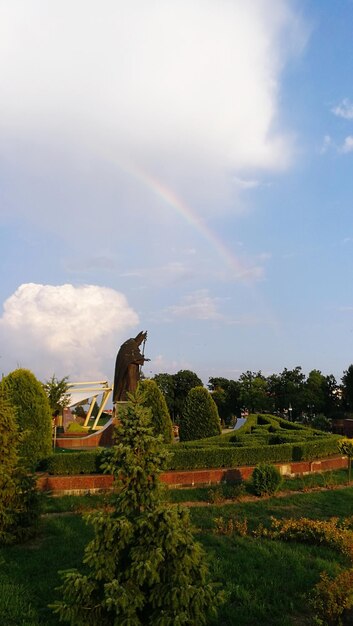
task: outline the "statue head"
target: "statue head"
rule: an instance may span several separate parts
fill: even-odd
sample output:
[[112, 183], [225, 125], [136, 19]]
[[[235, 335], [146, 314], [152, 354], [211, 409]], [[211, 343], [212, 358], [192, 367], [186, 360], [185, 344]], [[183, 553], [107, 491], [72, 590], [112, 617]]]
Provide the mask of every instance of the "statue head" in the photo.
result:
[[139, 345], [146, 340], [147, 336], [147, 331], [141, 331], [134, 339], [138, 346]]

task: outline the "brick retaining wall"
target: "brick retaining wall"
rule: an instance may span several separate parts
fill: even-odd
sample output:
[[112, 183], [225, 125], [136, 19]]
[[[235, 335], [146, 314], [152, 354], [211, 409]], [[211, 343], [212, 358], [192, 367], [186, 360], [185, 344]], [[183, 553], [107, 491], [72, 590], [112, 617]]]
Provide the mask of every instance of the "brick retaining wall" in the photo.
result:
[[[180, 487], [207, 486], [217, 484], [221, 482], [240, 482], [250, 478], [255, 466], [242, 466], [244, 467], [196, 470], [170, 471], [161, 474], [161, 480], [170, 487]], [[113, 476], [103, 474], [64, 476], [54, 476], [46, 474], [38, 474], [37, 484], [39, 491], [50, 492], [55, 495], [63, 495], [68, 494], [75, 495], [111, 490], [113, 483]], [[320, 460], [288, 463], [276, 465], [283, 476], [295, 476], [319, 472], [346, 468], [348, 463], [347, 457], [340, 456]]]

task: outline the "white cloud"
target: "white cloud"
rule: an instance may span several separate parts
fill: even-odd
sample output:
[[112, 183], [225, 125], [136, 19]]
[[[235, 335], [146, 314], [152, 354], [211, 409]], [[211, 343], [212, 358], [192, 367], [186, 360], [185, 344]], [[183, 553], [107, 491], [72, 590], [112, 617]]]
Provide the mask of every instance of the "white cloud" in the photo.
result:
[[343, 153], [349, 153], [353, 151], [353, 136], [347, 136], [345, 139], [343, 144], [340, 150]]
[[332, 111], [336, 116], [341, 117], [345, 119], [352, 120], [353, 118], [353, 103], [350, 102], [348, 98], [346, 98], [342, 100], [340, 104], [333, 108]]
[[[4, 312], [0, 322], [0, 334], [3, 356], [2, 367], [5, 361], [9, 363], [12, 369], [18, 365], [31, 369], [42, 378], [51, 376], [54, 371], [58, 375], [69, 375], [70, 380], [101, 377], [112, 379], [116, 353], [128, 330], [138, 324], [138, 315], [129, 305], [124, 295], [112, 289], [93, 285], [88, 285], [76, 287], [70, 284], [56, 286], [28, 283], [22, 285], [4, 302]], [[103, 368], [109, 362], [109, 371]]]
[[330, 135], [325, 135], [320, 149], [320, 154], [324, 154], [331, 148], [333, 143], [331, 138]]
[[[290, 159], [291, 143], [286, 132], [279, 128], [277, 117], [280, 73], [288, 57], [302, 47], [304, 30], [285, 0], [272, 0], [270, 12], [266, 0], [253, 0], [249, 3], [223, 0], [129, 0], [107, 0], [103, 3], [93, 0], [52, 0], [50, 6], [43, 0], [14, 1], [2, 4], [0, 11], [0, 72], [2, 91], [0, 106], [0, 132], [8, 149], [14, 137], [28, 142], [31, 166], [34, 167], [40, 151], [57, 155], [68, 150], [110, 161], [129, 171], [131, 163], [148, 170], [190, 196], [208, 197], [212, 186], [222, 187], [224, 174], [237, 171], [246, 188], [257, 182], [241, 176], [246, 169], [282, 169]], [[196, 174], [203, 185], [194, 185]]]
[[190, 319], [207, 320], [217, 320], [224, 319], [224, 317], [218, 310], [218, 299], [209, 297], [208, 290], [198, 290], [198, 291], [183, 297], [181, 304], [174, 305], [168, 308], [168, 312], [177, 317], [182, 317]]

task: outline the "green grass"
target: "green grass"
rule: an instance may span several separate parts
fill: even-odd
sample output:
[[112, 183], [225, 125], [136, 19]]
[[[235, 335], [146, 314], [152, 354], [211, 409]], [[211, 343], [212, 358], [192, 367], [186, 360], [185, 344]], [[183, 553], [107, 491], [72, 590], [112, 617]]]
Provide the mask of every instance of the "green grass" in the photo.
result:
[[[263, 626], [301, 626], [310, 624], [308, 594], [319, 578], [320, 572], [326, 569], [331, 575], [347, 564], [342, 556], [328, 548], [244, 537], [214, 535], [215, 517], [248, 519], [250, 530], [260, 524], [269, 525], [271, 516], [279, 518], [304, 516], [316, 519], [326, 519], [332, 516], [349, 517], [353, 510], [353, 487], [343, 489], [294, 494], [283, 497], [237, 502], [215, 506], [191, 507], [190, 513], [198, 538], [207, 552], [212, 578], [220, 583], [226, 594], [226, 601], [217, 619], [209, 622], [209, 626], [253, 626], [259, 624]], [[81, 516], [69, 514], [75, 511], [102, 505], [104, 496], [67, 497], [46, 499], [47, 512], [60, 514], [42, 518], [40, 533], [34, 541], [25, 545], [8, 547], [0, 549], [0, 624], [23, 626], [58, 626], [58, 619], [47, 606], [61, 595], [54, 589], [60, 585], [58, 570], [81, 566], [84, 547], [92, 536], [92, 529], [85, 524]], [[196, 492], [200, 500], [205, 494]]]
[[80, 516], [67, 516], [49, 519], [43, 522], [39, 536], [32, 542], [22, 546], [14, 546], [0, 549], [1, 576], [0, 581], [8, 590], [7, 595], [0, 593], [0, 623], [8, 626], [12, 625], [31, 626], [46, 625], [50, 626], [58, 624], [58, 619], [46, 605], [58, 597], [55, 590], [60, 584], [58, 571], [80, 565], [84, 547], [92, 535], [91, 529], [85, 524]]

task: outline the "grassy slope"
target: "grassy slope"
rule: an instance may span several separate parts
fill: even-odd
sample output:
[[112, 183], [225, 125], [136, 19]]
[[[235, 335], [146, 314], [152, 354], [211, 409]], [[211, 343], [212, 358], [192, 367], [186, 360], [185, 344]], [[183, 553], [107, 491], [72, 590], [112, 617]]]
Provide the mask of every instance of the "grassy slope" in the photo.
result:
[[[259, 523], [268, 524], [271, 516], [280, 517], [307, 517], [323, 519], [333, 516], [350, 516], [353, 509], [353, 487], [344, 489], [289, 495], [285, 497], [235, 503], [219, 506], [193, 507], [190, 512], [198, 537], [208, 552], [212, 577], [221, 583], [226, 592], [226, 602], [216, 621], [209, 624], [252, 626], [256, 624], [279, 626], [309, 623], [307, 594], [317, 581], [322, 569], [334, 574], [343, 562], [342, 557], [327, 548], [268, 541], [250, 538], [216, 536], [213, 532], [215, 516], [247, 518], [251, 528]], [[85, 525], [81, 517], [73, 515], [44, 517], [40, 535], [33, 543], [20, 547], [11, 547], [0, 549], [0, 623], [8, 625], [33, 626], [58, 624], [57, 619], [46, 606], [58, 596], [55, 589], [60, 583], [57, 570], [80, 566], [84, 547], [91, 536], [91, 529]], [[57, 508], [72, 510], [73, 506], [97, 506], [103, 501], [92, 496], [87, 499], [52, 499]]]

